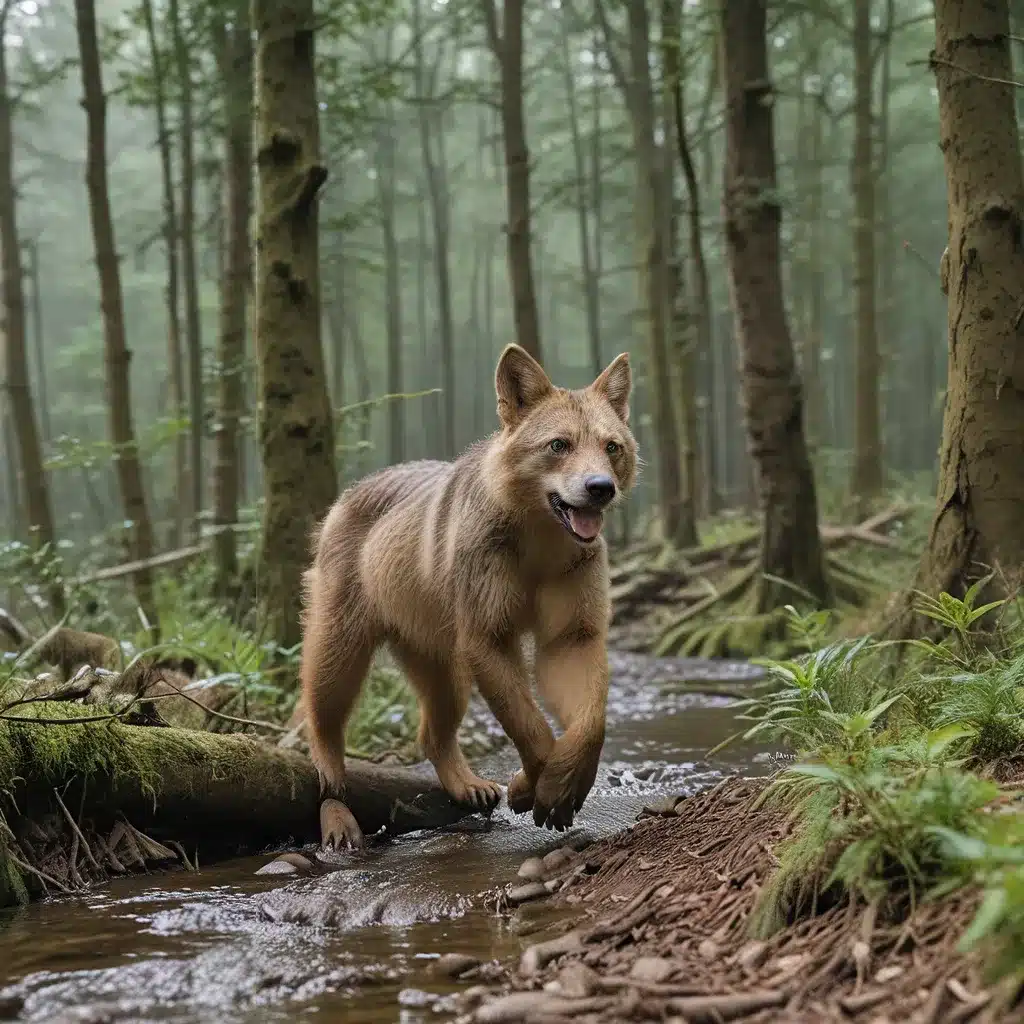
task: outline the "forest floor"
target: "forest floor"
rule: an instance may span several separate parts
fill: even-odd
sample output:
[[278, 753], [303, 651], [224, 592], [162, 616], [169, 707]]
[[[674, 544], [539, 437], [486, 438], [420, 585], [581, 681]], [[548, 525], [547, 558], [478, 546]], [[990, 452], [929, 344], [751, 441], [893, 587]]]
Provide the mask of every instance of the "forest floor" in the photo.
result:
[[[631, 1020], [712, 1022], [732, 1020], [806, 1022], [870, 1021], [874, 1024], [1020, 1020], [1024, 1011], [1005, 1008], [1006, 991], [986, 987], [977, 956], [958, 953], [957, 942], [977, 909], [979, 892], [967, 889], [941, 900], [883, 905], [851, 899], [823, 903], [764, 940], [751, 937], [759, 899], [780, 865], [775, 850], [794, 834], [795, 817], [762, 800], [765, 781], [732, 779], [639, 821], [634, 827], [566, 858], [545, 875], [524, 865], [533, 880], [553, 875], [557, 892], [547, 903], [560, 911], [557, 924], [533, 935], [519, 962], [505, 964], [457, 997], [459, 1020], [481, 1022], [574, 1022], [598, 1024]], [[538, 893], [520, 881], [495, 895], [500, 909]]]

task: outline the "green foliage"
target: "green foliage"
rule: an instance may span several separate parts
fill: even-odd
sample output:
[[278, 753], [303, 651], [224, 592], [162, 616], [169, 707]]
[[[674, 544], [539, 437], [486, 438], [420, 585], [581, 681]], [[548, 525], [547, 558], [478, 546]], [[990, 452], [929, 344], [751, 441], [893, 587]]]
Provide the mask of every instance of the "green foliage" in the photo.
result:
[[[976, 624], [1004, 602], [977, 603], [984, 579], [958, 600], [947, 594], [920, 601], [919, 608], [940, 626], [942, 635], [913, 643], [902, 665], [886, 660], [893, 646], [866, 638], [827, 645], [794, 660], [767, 662], [770, 690], [743, 703], [744, 718], [755, 722], [742, 736], [774, 737], [795, 748], [799, 760], [776, 778], [763, 797], [791, 808], [799, 823], [792, 838], [777, 851], [781, 866], [762, 894], [751, 925], [758, 934], [769, 934], [796, 916], [852, 893], [866, 900], [896, 905], [938, 895], [969, 882], [985, 890], [979, 910], [961, 945], [966, 950], [987, 942], [999, 948], [993, 967], [995, 974], [1018, 973], [1024, 954], [1024, 852], [1024, 813], [999, 805], [1007, 800], [999, 786], [987, 776], [999, 764], [1011, 765], [1024, 749], [1024, 651], [1019, 627], [1005, 637], [983, 644]], [[809, 648], [825, 628], [825, 623], [789, 610], [791, 629]]]

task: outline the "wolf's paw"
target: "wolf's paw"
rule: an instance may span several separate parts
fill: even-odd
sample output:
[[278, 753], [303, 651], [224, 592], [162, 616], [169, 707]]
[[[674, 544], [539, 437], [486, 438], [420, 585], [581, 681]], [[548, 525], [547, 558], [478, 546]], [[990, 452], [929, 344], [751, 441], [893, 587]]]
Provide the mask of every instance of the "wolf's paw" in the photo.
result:
[[571, 745], [571, 741], [567, 741], [561, 751], [558, 746], [568, 739], [564, 736], [557, 745], [536, 785], [533, 809], [534, 822], [537, 826], [562, 831], [572, 826], [575, 813], [580, 810], [595, 781], [600, 748], [579, 750]]
[[498, 784], [470, 773], [455, 779], [444, 780], [443, 784], [451, 799], [457, 803], [489, 816], [501, 800], [501, 790]]
[[519, 770], [510, 782], [506, 793], [508, 806], [514, 813], [521, 814], [531, 810], [534, 806], [535, 800], [535, 794], [534, 787], [523, 770]]
[[322, 838], [321, 845], [324, 850], [357, 850], [362, 848], [365, 842], [363, 834], [355, 818], [345, 804], [335, 798], [327, 798], [321, 803], [320, 818]]

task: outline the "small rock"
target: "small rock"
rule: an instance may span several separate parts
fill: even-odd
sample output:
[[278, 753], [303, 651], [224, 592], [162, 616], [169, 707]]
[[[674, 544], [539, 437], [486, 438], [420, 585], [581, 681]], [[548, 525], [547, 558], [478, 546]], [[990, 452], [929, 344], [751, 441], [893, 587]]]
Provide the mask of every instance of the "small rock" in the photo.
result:
[[528, 881], [537, 881], [543, 879], [545, 872], [544, 862], [538, 857], [530, 857], [521, 864], [516, 877]]
[[517, 904], [544, 897], [549, 894], [547, 889], [542, 882], [529, 882], [522, 885], [513, 887], [507, 894], [509, 902]]
[[640, 812], [640, 817], [668, 817], [675, 816], [675, 808], [679, 798], [675, 796], [670, 796], [656, 800], [644, 805]]
[[629, 972], [630, 977], [640, 981], [658, 984], [668, 979], [675, 972], [675, 965], [669, 960], [659, 957], [639, 957], [633, 964]]
[[769, 953], [767, 943], [755, 940], [748, 943], [739, 951], [736, 957], [737, 963], [745, 969], [753, 971], [759, 969], [767, 961]]
[[697, 952], [703, 959], [712, 960], [718, 956], [719, 952], [719, 945], [710, 939], [704, 939], [699, 944], [697, 948]]
[[261, 875], [287, 875], [314, 871], [313, 861], [299, 853], [290, 852], [281, 855], [258, 869], [254, 874]]
[[557, 891], [563, 883], [563, 880], [559, 878], [554, 878], [543, 883], [546, 890], [550, 893]]
[[576, 961], [566, 965], [559, 973], [557, 982], [560, 994], [568, 998], [585, 998], [595, 993], [599, 988], [599, 977], [595, 971], [581, 962]]
[[889, 965], [879, 969], [874, 976], [877, 983], [884, 984], [893, 980], [903, 974], [905, 969], [899, 965]]
[[431, 965], [431, 973], [451, 978], [457, 978], [480, 965], [480, 959], [467, 954], [457, 953], [448, 953], [443, 955]]
[[549, 873], [557, 871], [568, 864], [572, 860], [574, 855], [574, 851], [567, 847], [562, 847], [551, 851], [542, 858], [542, 862], [544, 870]]
[[525, 950], [520, 961], [520, 973], [527, 977], [536, 974], [557, 957], [578, 950], [582, 943], [579, 931], [572, 931], [547, 941], [536, 944]]

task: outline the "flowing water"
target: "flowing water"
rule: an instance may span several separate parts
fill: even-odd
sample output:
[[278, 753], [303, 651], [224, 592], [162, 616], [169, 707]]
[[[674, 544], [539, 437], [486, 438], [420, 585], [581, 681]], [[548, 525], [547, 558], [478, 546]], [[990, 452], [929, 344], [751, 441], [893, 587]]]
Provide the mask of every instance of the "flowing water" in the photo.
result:
[[[572, 830], [560, 835], [536, 828], [529, 816], [513, 816], [502, 806], [488, 823], [476, 816], [445, 830], [413, 834], [378, 844], [329, 873], [303, 877], [255, 874], [273, 855], [234, 861], [192, 874], [181, 872], [123, 879], [76, 897], [52, 898], [0, 916], [0, 1020], [63, 1022], [152, 1021], [197, 1022], [284, 1022], [304, 1019], [351, 1024], [438, 1019], [428, 995], [453, 991], [455, 986], [430, 973], [431, 964], [441, 953], [462, 952], [486, 960], [517, 951], [523, 936], [484, 907], [482, 894], [512, 878], [521, 860], [565, 844], [578, 845], [628, 826], [644, 804], [670, 794], [694, 792], [735, 771], [761, 775], [773, 766], [764, 748], [731, 748], [708, 765], [702, 754], [738, 727], [728, 699], [669, 692], [662, 684], [681, 677], [736, 681], [758, 675], [751, 666], [666, 660], [615, 654], [606, 743], [599, 778]], [[479, 762], [478, 770], [505, 783], [519, 763], [514, 751], [506, 748]]]

